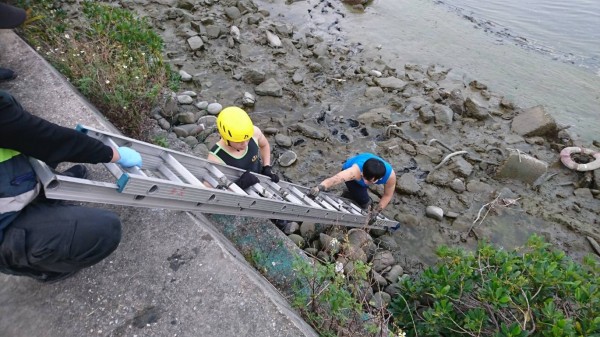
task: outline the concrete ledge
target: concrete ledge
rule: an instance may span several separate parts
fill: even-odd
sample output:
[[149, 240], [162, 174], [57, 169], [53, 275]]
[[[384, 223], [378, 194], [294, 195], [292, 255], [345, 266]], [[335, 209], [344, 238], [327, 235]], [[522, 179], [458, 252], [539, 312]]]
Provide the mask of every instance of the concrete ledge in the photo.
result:
[[[271, 285], [246, 263], [237, 251], [212, 226], [204, 216], [181, 212], [100, 205], [89, 205], [110, 209], [118, 213], [123, 221], [123, 239], [121, 245], [110, 257], [64, 281], [49, 286], [30, 279], [0, 274], [0, 336], [22, 337], [29, 336], [239, 336], [317, 336], [315, 332], [297, 315]], [[19, 73], [16, 80], [0, 83], [0, 89], [10, 92], [28, 111], [63, 126], [72, 127], [79, 123], [114, 132], [114, 128], [51, 67], [33, 50], [11, 31], [0, 31], [0, 66], [11, 68]], [[103, 170], [100, 166], [90, 165], [92, 176]]]

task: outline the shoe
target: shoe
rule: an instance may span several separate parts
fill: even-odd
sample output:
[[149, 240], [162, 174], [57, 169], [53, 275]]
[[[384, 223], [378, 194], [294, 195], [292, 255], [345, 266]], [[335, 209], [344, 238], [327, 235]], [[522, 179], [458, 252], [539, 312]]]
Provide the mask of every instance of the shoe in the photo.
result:
[[76, 178], [85, 179], [88, 177], [88, 172], [87, 168], [83, 165], [79, 164], [73, 166], [61, 173], [63, 175]]
[[42, 274], [41, 277], [36, 277], [36, 280], [42, 283], [49, 284], [53, 284], [71, 277], [76, 274], [79, 270], [74, 271], [62, 273], [52, 272], [47, 272]]
[[15, 79], [17, 76], [17, 74], [13, 71], [10, 69], [4, 68], [0, 68], [0, 81], [7, 81]]
[[271, 218], [271, 222], [275, 224], [277, 228], [278, 228], [283, 231], [284, 231], [286, 226], [289, 222], [288, 220], [272, 219]]

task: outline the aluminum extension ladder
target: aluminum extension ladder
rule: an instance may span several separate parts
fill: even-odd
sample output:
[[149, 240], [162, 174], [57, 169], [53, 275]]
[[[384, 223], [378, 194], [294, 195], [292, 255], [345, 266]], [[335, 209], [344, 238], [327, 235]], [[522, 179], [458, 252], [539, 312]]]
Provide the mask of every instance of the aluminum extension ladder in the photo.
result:
[[[369, 215], [350, 200], [322, 192], [314, 199], [309, 198], [307, 188], [282, 181], [275, 183], [266, 176], [255, 174], [261, 182], [244, 190], [233, 183], [244, 171], [233, 167], [217, 164], [204, 159], [129, 138], [78, 125], [76, 129], [113, 147], [126, 146], [133, 148], [141, 154], [143, 162], [143, 169], [135, 168], [126, 169], [114, 163], [103, 164], [117, 181], [106, 182], [75, 178], [58, 174], [41, 161], [32, 158], [31, 162], [44, 188], [46, 198], [76, 201], [202, 212], [232, 215], [240, 215], [263, 218], [301, 221], [357, 227], [397, 229], [399, 224], [381, 214], [375, 220], [368, 223]], [[213, 187], [206, 187], [205, 182]]]

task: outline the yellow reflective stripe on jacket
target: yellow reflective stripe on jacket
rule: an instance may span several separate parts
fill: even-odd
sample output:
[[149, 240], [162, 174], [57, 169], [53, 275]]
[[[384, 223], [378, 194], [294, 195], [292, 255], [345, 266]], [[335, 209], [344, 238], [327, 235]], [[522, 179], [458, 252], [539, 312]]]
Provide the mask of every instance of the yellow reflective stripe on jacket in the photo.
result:
[[8, 160], [15, 156], [19, 155], [20, 153], [17, 151], [9, 149], [6, 149], [0, 148], [0, 162], [3, 162]]

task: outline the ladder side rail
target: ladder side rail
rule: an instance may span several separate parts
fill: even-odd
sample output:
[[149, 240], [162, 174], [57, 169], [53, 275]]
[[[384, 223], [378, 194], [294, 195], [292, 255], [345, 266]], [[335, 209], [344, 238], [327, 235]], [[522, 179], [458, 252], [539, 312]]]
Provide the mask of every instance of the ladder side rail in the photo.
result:
[[[218, 203], [235, 207], [239, 206], [244, 207], [250, 207], [267, 212], [276, 211], [288, 202], [284, 201], [252, 197], [241, 197], [238, 195], [245, 192], [235, 184], [230, 185], [230, 187], [236, 187], [242, 193], [219, 190], [215, 190], [203, 187], [198, 187], [166, 181], [150, 177], [128, 176], [129, 180], [122, 192], [126, 194], [134, 195], [140, 198], [148, 196], [159, 198], [193, 201], [200, 203]], [[331, 205], [327, 210], [317, 207], [313, 207], [302, 206], [304, 212], [312, 212], [313, 216], [319, 216], [325, 218], [330, 218], [334, 217], [345, 221], [357, 216], [337, 211]], [[246, 204], [251, 204], [251, 206], [243, 206]]]
[[[239, 215], [241, 210], [245, 215], [266, 218], [280, 218], [289, 220], [308, 221], [326, 224], [338, 224], [349, 226], [361, 227], [364, 223], [363, 219], [355, 218], [341, 220], [335, 217], [325, 218], [320, 214], [311, 215], [311, 213], [306, 213], [306, 207], [299, 205], [282, 204], [279, 211], [275, 210], [268, 212], [241, 207], [233, 207], [221, 205], [205, 204], [194, 201], [186, 201], [171, 199], [158, 198], [151, 196], [139, 198], [134, 195], [117, 192], [117, 185], [113, 183], [99, 182], [59, 175], [51, 171], [44, 163], [32, 158], [32, 163], [37, 174], [45, 188], [46, 196], [51, 199], [55, 199], [123, 205], [193, 211], [210, 212], [222, 214]], [[374, 228], [380, 227], [370, 226]]]
[[[317, 222], [327, 224], [339, 224], [341, 221], [334, 219], [324, 219], [318, 216], [312, 216], [297, 214], [292, 214], [285, 212], [267, 212], [239, 207], [233, 207], [214, 204], [200, 204], [193, 202], [149, 197], [141, 199], [137, 199], [130, 195], [123, 194], [116, 192], [116, 185], [112, 183], [94, 183], [95, 191], [93, 194], [81, 192], [81, 179], [63, 176], [58, 179], [61, 189], [56, 190], [52, 189], [46, 189], [48, 198], [55, 199], [118, 205], [188, 211], [194, 211], [239, 216], [241, 212], [246, 216], [262, 218], [277, 218], [298, 221], [304, 221]], [[361, 223], [346, 221], [342, 223], [349, 225], [358, 226]]]

